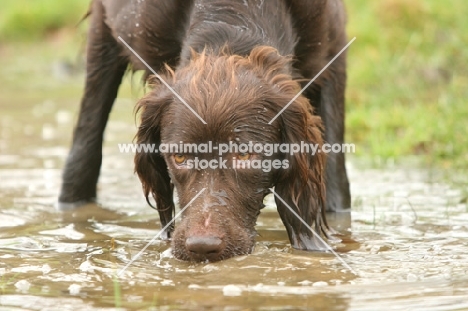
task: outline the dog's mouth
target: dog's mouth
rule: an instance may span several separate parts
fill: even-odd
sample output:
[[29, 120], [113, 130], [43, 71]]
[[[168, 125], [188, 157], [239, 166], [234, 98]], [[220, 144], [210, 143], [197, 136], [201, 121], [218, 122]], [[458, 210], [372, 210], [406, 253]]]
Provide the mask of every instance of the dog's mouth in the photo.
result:
[[174, 250], [173, 252], [175, 257], [180, 260], [192, 262], [206, 263], [223, 261], [224, 260], [235, 257], [250, 254], [251, 252], [250, 250], [246, 250], [239, 252], [227, 252], [218, 253], [200, 254], [191, 252], [179, 251]]

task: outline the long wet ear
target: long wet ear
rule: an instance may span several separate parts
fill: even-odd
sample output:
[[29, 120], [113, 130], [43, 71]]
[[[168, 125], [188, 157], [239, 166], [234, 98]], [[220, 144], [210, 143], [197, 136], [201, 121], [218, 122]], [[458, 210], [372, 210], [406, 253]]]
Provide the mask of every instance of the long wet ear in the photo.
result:
[[[278, 211], [287, 230], [291, 244], [295, 249], [314, 250], [325, 250], [326, 246], [318, 239], [311, 229], [318, 235], [327, 236], [328, 225], [326, 221], [325, 208], [325, 191], [324, 176], [325, 158], [324, 154], [319, 152], [323, 144], [321, 129], [321, 119], [313, 114], [308, 100], [301, 96], [282, 113], [278, 121], [282, 135], [282, 142], [288, 144], [309, 145], [309, 150], [302, 151], [284, 155], [289, 164], [289, 168], [280, 170], [275, 187], [275, 192], [281, 199], [275, 196]], [[295, 211], [308, 225], [307, 226], [291, 212], [285, 203]], [[314, 155], [311, 145], [318, 148]]]
[[[153, 90], [139, 101], [137, 105], [137, 112], [141, 113], [141, 121], [136, 136], [136, 144], [141, 148], [137, 152], [134, 159], [135, 167], [135, 171], [138, 175], [142, 183], [144, 194], [149, 205], [158, 210], [162, 227], [166, 226], [172, 219], [175, 209], [173, 199], [173, 186], [171, 182], [166, 163], [162, 155], [151, 150], [151, 148], [158, 150], [161, 143], [161, 131], [162, 121], [170, 103], [169, 97], [163, 98], [156, 96], [157, 90]], [[173, 224], [161, 234], [162, 239], [169, 239], [174, 228]], [[156, 207], [152, 205], [149, 199], [151, 194], [156, 202]], [[143, 145], [150, 149], [144, 150]]]
[[[325, 217], [325, 193], [324, 176], [325, 158], [323, 153], [313, 154], [310, 149], [308, 153], [297, 152], [292, 154], [284, 154], [284, 160], [288, 161], [289, 167], [278, 171], [275, 180], [275, 199], [280, 216], [287, 230], [291, 244], [295, 249], [314, 250], [323, 250], [327, 247], [318, 239], [311, 229], [318, 235], [327, 235], [328, 224]], [[270, 98], [265, 100], [269, 102], [274, 111], [279, 112], [301, 90], [299, 82], [293, 79], [291, 57], [283, 56], [278, 53], [276, 49], [264, 46], [260, 46], [253, 49], [248, 58], [260, 78], [271, 86]], [[280, 131], [282, 143], [289, 144], [308, 144], [321, 149], [323, 144], [321, 119], [313, 113], [312, 106], [304, 96], [299, 96], [287, 109], [283, 111], [273, 124]], [[291, 212], [287, 206], [291, 207], [305, 222], [307, 226]]]

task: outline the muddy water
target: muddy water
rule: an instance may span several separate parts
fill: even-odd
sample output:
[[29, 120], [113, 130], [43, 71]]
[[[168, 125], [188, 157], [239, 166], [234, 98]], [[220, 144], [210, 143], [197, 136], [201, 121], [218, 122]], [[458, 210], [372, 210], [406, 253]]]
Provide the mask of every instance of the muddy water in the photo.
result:
[[371, 169], [354, 161], [349, 162], [354, 204], [352, 215], [342, 214], [331, 218], [331, 224], [345, 235], [342, 241], [336, 240], [331, 243], [340, 256], [357, 274], [353, 274], [340, 260], [327, 253], [309, 253], [292, 250], [271, 199], [258, 222], [258, 241], [254, 254], [217, 263], [193, 264], [174, 260], [165, 242], [157, 240], [117, 278], [117, 274], [160, 229], [155, 211], [147, 206], [142, 196], [139, 182], [132, 172], [132, 154], [119, 154], [117, 143], [130, 142], [135, 132], [131, 99], [119, 99], [106, 135], [105, 158], [100, 182], [99, 205], [90, 205], [74, 211], [59, 212], [54, 209], [60, 181], [60, 172], [67, 151], [76, 109], [76, 99], [35, 97], [24, 95], [20, 98], [1, 99], [0, 132], [0, 310], [88, 310], [92, 309], [215, 310], [468, 310], [468, 215], [465, 171], [446, 173], [429, 169], [417, 169], [410, 164], [379, 169]]

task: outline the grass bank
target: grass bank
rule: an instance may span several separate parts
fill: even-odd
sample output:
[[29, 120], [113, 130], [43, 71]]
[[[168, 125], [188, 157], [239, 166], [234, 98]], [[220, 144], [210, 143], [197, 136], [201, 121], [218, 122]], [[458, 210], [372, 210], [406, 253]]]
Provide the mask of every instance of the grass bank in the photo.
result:
[[52, 35], [64, 29], [73, 29], [84, 15], [89, 7], [89, 0], [68, 0], [64, 1], [50, 0], [2, 0], [0, 15], [0, 42], [21, 42], [31, 40], [41, 40], [50, 35]]
[[358, 37], [349, 52], [349, 74], [347, 94], [347, 140], [356, 143], [358, 154], [374, 157], [393, 158], [409, 155], [422, 155], [427, 162], [436, 162], [443, 166], [452, 166], [467, 167], [468, 157], [468, 20], [463, 12], [468, 12], [468, 2], [461, 0], [446, 2], [435, 0], [381, 0], [377, 1], [349, 0], [347, 4], [349, 17], [348, 32], [350, 37]]

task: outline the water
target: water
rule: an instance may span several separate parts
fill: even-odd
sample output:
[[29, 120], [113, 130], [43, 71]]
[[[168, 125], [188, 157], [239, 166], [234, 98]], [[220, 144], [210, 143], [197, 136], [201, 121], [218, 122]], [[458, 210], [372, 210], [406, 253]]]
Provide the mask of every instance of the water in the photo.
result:
[[136, 130], [132, 113], [134, 99], [124, 99], [118, 101], [106, 134], [103, 168], [99, 188], [99, 205], [89, 205], [75, 211], [59, 212], [55, 210], [61, 171], [68, 148], [78, 100], [61, 95], [46, 94], [0, 97], [0, 310], [109, 310], [119, 308], [131, 310], [203, 310], [468, 310], [468, 214], [465, 172], [445, 172], [427, 168], [421, 169], [408, 163], [383, 169], [372, 169], [355, 159], [349, 164], [354, 202], [352, 215], [342, 214], [329, 218], [332, 225], [344, 234], [343, 240], [331, 243], [340, 256], [358, 275], [353, 273], [331, 254], [296, 251], [289, 246], [287, 236], [270, 197], [257, 225], [259, 235], [254, 253], [217, 263], [185, 263], [172, 258], [166, 242], [157, 240], [119, 277], [115, 276], [160, 230], [157, 213], [146, 205], [138, 179], [133, 173], [133, 154], [119, 154], [117, 143], [130, 143]]

